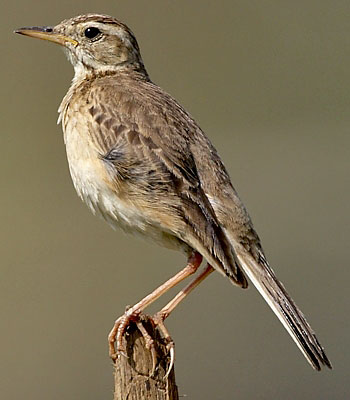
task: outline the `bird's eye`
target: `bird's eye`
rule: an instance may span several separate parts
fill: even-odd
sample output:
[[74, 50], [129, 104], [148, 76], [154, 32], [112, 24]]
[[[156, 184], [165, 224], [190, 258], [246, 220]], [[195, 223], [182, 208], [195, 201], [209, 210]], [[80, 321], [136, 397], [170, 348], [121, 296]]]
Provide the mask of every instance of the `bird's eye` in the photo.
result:
[[94, 27], [87, 27], [84, 32], [85, 36], [89, 39], [95, 39], [101, 32], [98, 28]]

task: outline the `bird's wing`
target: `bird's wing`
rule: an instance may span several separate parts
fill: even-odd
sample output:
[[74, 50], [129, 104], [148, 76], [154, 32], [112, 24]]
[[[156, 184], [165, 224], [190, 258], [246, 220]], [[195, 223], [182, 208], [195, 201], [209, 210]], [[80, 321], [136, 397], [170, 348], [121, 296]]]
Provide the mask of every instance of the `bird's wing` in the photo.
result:
[[[248, 277], [274, 312], [306, 358], [314, 369], [319, 370], [323, 364], [331, 369], [331, 364], [327, 357], [314, 332], [306, 320], [303, 314], [289, 295], [270, 267], [265, 256], [258, 236], [254, 229], [252, 222], [244, 206], [233, 187], [225, 168], [212, 145], [202, 132], [197, 131], [198, 140], [203, 146], [193, 146], [193, 152], [198, 174], [203, 188], [213, 208], [217, 218], [232, 246], [240, 267]], [[205, 153], [212, 156], [204, 161], [202, 156], [203, 148], [209, 148]]]
[[[116, 186], [125, 183], [129, 191], [129, 197], [138, 198], [140, 204], [146, 204], [144, 208], [149, 207], [157, 208], [158, 213], [152, 213], [158, 216], [162, 213], [173, 219], [170, 225], [179, 227], [174, 233], [182, 240], [198, 251], [220, 272], [226, 275], [236, 284], [246, 288], [247, 282], [234, 257], [231, 245], [217, 220], [215, 213], [201, 186], [192, 152], [189, 144], [190, 138], [188, 127], [187, 115], [179, 108], [173, 112], [169, 111], [176, 103], [167, 104], [173, 99], [164, 98], [164, 103], [159, 103], [153, 98], [138, 100], [134, 93], [113, 90], [113, 96], [106, 102], [101, 101], [101, 97], [108, 94], [108, 86], [102, 86], [100, 95], [92, 97], [100, 99], [99, 103], [91, 104], [87, 111], [92, 118], [91, 132], [98, 132], [92, 138]], [[161, 217], [155, 223], [160, 223]], [[182, 223], [178, 223], [180, 218]]]

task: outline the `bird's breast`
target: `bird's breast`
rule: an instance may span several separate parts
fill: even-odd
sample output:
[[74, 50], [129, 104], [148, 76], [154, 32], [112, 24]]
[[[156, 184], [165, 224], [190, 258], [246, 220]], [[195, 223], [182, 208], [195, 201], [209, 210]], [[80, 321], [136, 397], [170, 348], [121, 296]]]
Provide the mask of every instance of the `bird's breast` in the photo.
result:
[[70, 172], [74, 186], [80, 198], [86, 203], [93, 213], [101, 216], [114, 227], [119, 226], [126, 230], [135, 228], [143, 231], [145, 223], [142, 213], [138, 208], [133, 205], [131, 199], [123, 199], [123, 193], [118, 192], [117, 186], [112, 188], [108, 181], [107, 171], [100, 156], [89, 139], [89, 135], [81, 131], [78, 126], [72, 121], [67, 123], [64, 133], [68, 163]]
[[73, 116], [63, 124], [64, 135], [68, 162], [70, 172], [74, 186], [79, 196], [88, 206], [93, 213], [100, 216], [104, 219], [114, 228], [121, 228], [128, 233], [139, 234], [160, 244], [169, 248], [176, 248], [183, 247], [184, 244], [175, 237], [172, 232], [163, 226], [143, 207], [136, 200], [129, 196], [125, 188], [113, 184], [101, 156], [98, 152], [86, 131], [86, 127], [81, 126], [79, 122], [75, 121]]

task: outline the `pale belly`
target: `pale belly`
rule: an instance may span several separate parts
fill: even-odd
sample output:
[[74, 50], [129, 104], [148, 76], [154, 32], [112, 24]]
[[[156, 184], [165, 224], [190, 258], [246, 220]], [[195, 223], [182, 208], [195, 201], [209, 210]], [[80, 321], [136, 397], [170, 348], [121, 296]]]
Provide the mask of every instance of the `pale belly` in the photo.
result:
[[76, 132], [72, 130], [69, 135], [65, 136], [67, 156], [70, 172], [74, 186], [79, 196], [88, 206], [93, 213], [103, 218], [113, 229], [120, 228], [125, 232], [139, 235], [146, 239], [150, 239], [157, 242], [163, 246], [188, 252], [188, 246], [180, 239], [175, 236], [174, 233], [167, 229], [138, 206], [133, 199], [121, 194], [113, 185], [113, 189], [106, 182], [106, 169], [96, 150]]

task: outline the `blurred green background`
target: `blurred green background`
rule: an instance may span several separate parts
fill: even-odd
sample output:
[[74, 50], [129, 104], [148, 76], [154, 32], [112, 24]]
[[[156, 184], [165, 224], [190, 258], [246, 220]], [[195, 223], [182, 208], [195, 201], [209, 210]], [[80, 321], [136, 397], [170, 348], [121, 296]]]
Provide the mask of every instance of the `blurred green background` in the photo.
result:
[[[1, 12], [1, 216], [1, 280], [0, 287], [1, 399], [39, 399], [112, 399], [113, 386], [112, 367], [107, 354], [107, 333], [126, 305], [134, 303], [181, 268], [185, 261], [181, 255], [111, 230], [104, 222], [92, 216], [76, 195], [69, 175], [60, 126], [56, 126], [57, 108], [69, 85], [74, 71], [57, 45], [13, 35], [12, 29], [23, 26], [56, 24], [65, 18], [88, 12], [108, 13], [126, 22], [136, 34], [151, 78], [177, 98], [199, 122], [217, 147], [252, 217], [272, 266], [309, 319], [334, 365], [334, 371], [314, 372], [255, 290], [241, 291], [217, 274], [209, 278], [169, 319], [167, 324], [176, 342], [176, 372], [180, 393], [191, 399], [348, 399], [350, 394], [349, 369], [349, 277], [349, 177], [350, 1], [280, 1], [272, 0], [208, 1], [200, 0], [98, 1], [85, 0], [50, 2], [7, 1]], [[167, 299], [163, 298], [152, 310], [160, 308]]]

